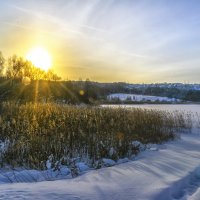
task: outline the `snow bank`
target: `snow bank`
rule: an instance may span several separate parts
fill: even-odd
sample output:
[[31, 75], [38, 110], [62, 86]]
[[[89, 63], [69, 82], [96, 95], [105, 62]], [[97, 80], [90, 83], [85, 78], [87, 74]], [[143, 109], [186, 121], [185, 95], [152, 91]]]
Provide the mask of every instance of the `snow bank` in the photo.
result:
[[9, 170], [2, 169], [4, 170], [0, 170], [0, 184], [10, 183], [29, 182], [37, 182], [49, 180], [49, 181], [52, 180], [65, 179], [63, 178], [71, 177], [71, 173], [70, 169], [65, 166], [63, 166], [58, 170], [54, 171], [53, 169], [43, 170], [45, 171], [21, 169], [10, 170], [8, 169]]
[[79, 170], [81, 172], [89, 170], [89, 168], [85, 163], [81, 162], [80, 162], [76, 164], [76, 166]]

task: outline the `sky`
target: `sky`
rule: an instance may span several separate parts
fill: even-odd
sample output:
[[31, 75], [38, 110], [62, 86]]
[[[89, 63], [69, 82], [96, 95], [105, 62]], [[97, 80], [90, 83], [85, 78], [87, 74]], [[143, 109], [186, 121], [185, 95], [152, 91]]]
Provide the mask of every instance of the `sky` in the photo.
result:
[[116, 82], [120, 81], [132, 83], [182, 82], [187, 83], [200, 83], [199, 75], [200, 71], [200, 0], [55, 0], [0, 0], [0, 51], [7, 57], [16, 54], [20, 56], [25, 56], [30, 49], [36, 46], [42, 46], [46, 49], [52, 57], [53, 63], [52, 67], [54, 71], [64, 79], [69, 79], [76, 80], [89, 78], [90, 80], [104, 82]]

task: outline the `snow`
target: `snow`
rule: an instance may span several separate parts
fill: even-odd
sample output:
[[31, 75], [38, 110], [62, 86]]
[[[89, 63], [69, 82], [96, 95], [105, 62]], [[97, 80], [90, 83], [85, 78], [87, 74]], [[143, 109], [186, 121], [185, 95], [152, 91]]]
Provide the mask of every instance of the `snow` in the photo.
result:
[[85, 163], [81, 162], [77, 163], [76, 165], [78, 168], [80, 172], [86, 171], [90, 169], [89, 168]]
[[181, 102], [181, 100], [179, 99], [165, 97], [155, 96], [141, 95], [133, 94], [117, 93], [113, 93], [115, 94], [111, 94], [107, 96], [107, 99], [110, 100], [114, 100], [119, 99], [121, 101], [125, 101], [127, 100], [137, 102], [143, 102], [147, 101], [154, 102], [158, 101], [161, 102]]
[[3, 184], [9, 183], [28, 182], [36, 182], [48, 180], [53, 180], [62, 179], [66, 178], [71, 177], [70, 172], [71, 172], [69, 168], [65, 166], [61, 166], [59, 170], [56, 170], [50, 169], [42, 171], [36, 170], [18, 169], [12, 170], [8, 169], [0, 170], [0, 185]]
[[153, 151], [157, 151], [159, 150], [155, 147], [152, 147], [148, 150]]
[[154, 110], [169, 111], [173, 112], [176, 111], [184, 112], [188, 113], [190, 112], [194, 114], [200, 114], [200, 105], [198, 104], [137, 104], [139, 105], [133, 104], [135, 105], [102, 105], [102, 107], [114, 107], [131, 108], [137, 108]]
[[139, 141], [132, 141], [132, 145], [136, 148], [137, 148], [141, 151], [144, 151], [146, 149], [146, 145], [143, 144]]
[[119, 159], [117, 162], [117, 164], [120, 164], [125, 163], [131, 161], [127, 158], [121, 158], [123, 159]]
[[112, 146], [109, 151], [109, 156], [111, 157], [115, 154], [115, 150]]
[[[4, 170], [0, 170], [0, 200], [8, 199], [62, 199], [73, 200], [77, 199], [90, 200], [102, 200], [106, 199], [121, 200], [194, 200], [200, 200], [200, 130], [196, 128], [196, 134], [181, 134], [179, 139], [161, 145], [155, 144], [142, 145], [138, 140], [131, 143], [143, 151], [131, 160], [127, 158], [120, 159], [116, 162], [106, 158], [102, 159], [102, 166], [107, 167], [96, 170], [92, 170], [84, 163], [76, 163], [76, 166], [82, 174], [75, 178], [71, 178], [70, 169], [65, 166], [61, 166], [58, 170], [54, 171], [51, 167], [51, 163], [52, 157], [50, 156], [46, 164], [48, 170], [42, 171], [21, 169], [13, 171]], [[172, 111], [179, 110], [196, 113], [200, 114], [200, 105], [134, 105], [130, 107], [140, 107], [150, 109], [168, 110]], [[0, 151], [6, 151], [7, 141], [0, 141]], [[111, 147], [109, 154], [112, 155], [115, 153], [115, 149]]]
[[[125, 160], [130, 162], [128, 162], [116, 165], [112, 167], [95, 170], [91, 170], [84, 174], [72, 179], [67, 179], [52, 181], [47, 181], [32, 183], [26, 183], [0, 184], [0, 199], [39, 199], [43, 200], [48, 199], [62, 199], [73, 200], [77, 199], [86, 200], [101, 200], [105, 199], [122, 200], [172, 200], [177, 199], [181, 200], [185, 199], [192, 200], [200, 200], [200, 134], [182, 134], [180, 139], [175, 140], [162, 145], [150, 145], [148, 149], [139, 154], [134, 161]], [[150, 149], [152, 148], [157, 148], [156, 151]]]
[[140, 89], [145, 88], [150, 88], [148, 87], [157, 88], [174, 88], [182, 90], [200, 90], [200, 84], [191, 84], [175, 83], [157, 83], [153, 84], [129, 84], [125, 87], [131, 89], [136, 88]]
[[103, 166], [110, 167], [115, 165], [116, 163], [114, 160], [110, 159], [103, 158], [102, 160], [103, 164]]

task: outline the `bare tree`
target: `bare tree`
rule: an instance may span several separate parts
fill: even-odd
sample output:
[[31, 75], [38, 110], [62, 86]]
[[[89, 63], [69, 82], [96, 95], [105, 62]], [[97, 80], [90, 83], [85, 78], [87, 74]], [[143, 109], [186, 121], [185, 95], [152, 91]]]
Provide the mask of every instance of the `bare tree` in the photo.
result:
[[6, 73], [8, 78], [22, 78], [23, 76], [23, 71], [25, 64], [25, 63], [23, 59], [24, 58], [18, 57], [15, 55], [14, 55], [8, 59], [8, 67]]
[[[61, 79], [60, 77], [51, 70], [47, 71], [47, 72], [41, 69], [36, 67], [29, 61], [25, 60], [21, 57], [19, 57], [15, 55], [12, 55], [14, 56], [8, 58], [8, 64], [7, 68], [6, 73], [7, 78], [12, 79], [19, 79], [17, 78], [24, 79], [22, 78], [27, 77], [31, 80], [52, 80], [56, 81]], [[0, 63], [1, 61], [1, 54], [0, 56]], [[3, 56], [2, 58], [2, 65], [3, 63]], [[1, 68], [1, 64], [0, 66]]]
[[0, 50], [0, 76], [3, 76], [4, 71], [5, 67], [5, 58], [4, 58], [2, 53]]

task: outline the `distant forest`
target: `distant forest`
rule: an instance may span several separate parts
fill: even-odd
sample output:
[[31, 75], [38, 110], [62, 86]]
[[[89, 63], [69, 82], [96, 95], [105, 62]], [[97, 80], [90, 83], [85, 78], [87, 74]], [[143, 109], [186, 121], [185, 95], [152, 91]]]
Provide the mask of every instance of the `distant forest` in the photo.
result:
[[200, 102], [200, 91], [196, 90], [183, 90], [175, 88], [162, 88], [156, 87], [134, 88], [130, 89], [125, 86], [125, 83], [101, 83], [93, 82], [88, 80], [84, 81], [63, 81], [41, 80], [33, 80], [28, 84], [24, 84], [21, 79], [9, 79], [1, 76], [0, 81], [0, 101], [10, 100], [21, 102], [53, 102], [75, 104], [83, 103], [90, 104], [103, 103], [107, 103], [106, 97], [110, 94], [115, 93], [123, 93], [138, 94], [158, 96], [162, 96], [181, 99], [187, 101]]
[[138, 94], [147, 95], [168, 97], [181, 99], [185, 101], [200, 102], [200, 90], [196, 90], [192, 88], [168, 87], [168, 84], [161, 87], [157, 85], [151, 84], [141, 85], [135, 84], [129, 84], [121, 82], [117, 83], [100, 83], [91, 81], [88, 79], [84, 81], [62, 81], [60, 77], [57, 74], [50, 70], [47, 72], [35, 67], [32, 63], [22, 58], [15, 55], [6, 59], [5, 59], [0, 51], [0, 101], [4, 101], [9, 100], [9, 101], [28, 102], [59, 102], [72, 104], [87, 103], [85, 104], [107, 103], [107, 95], [114, 93], [119, 93]]

